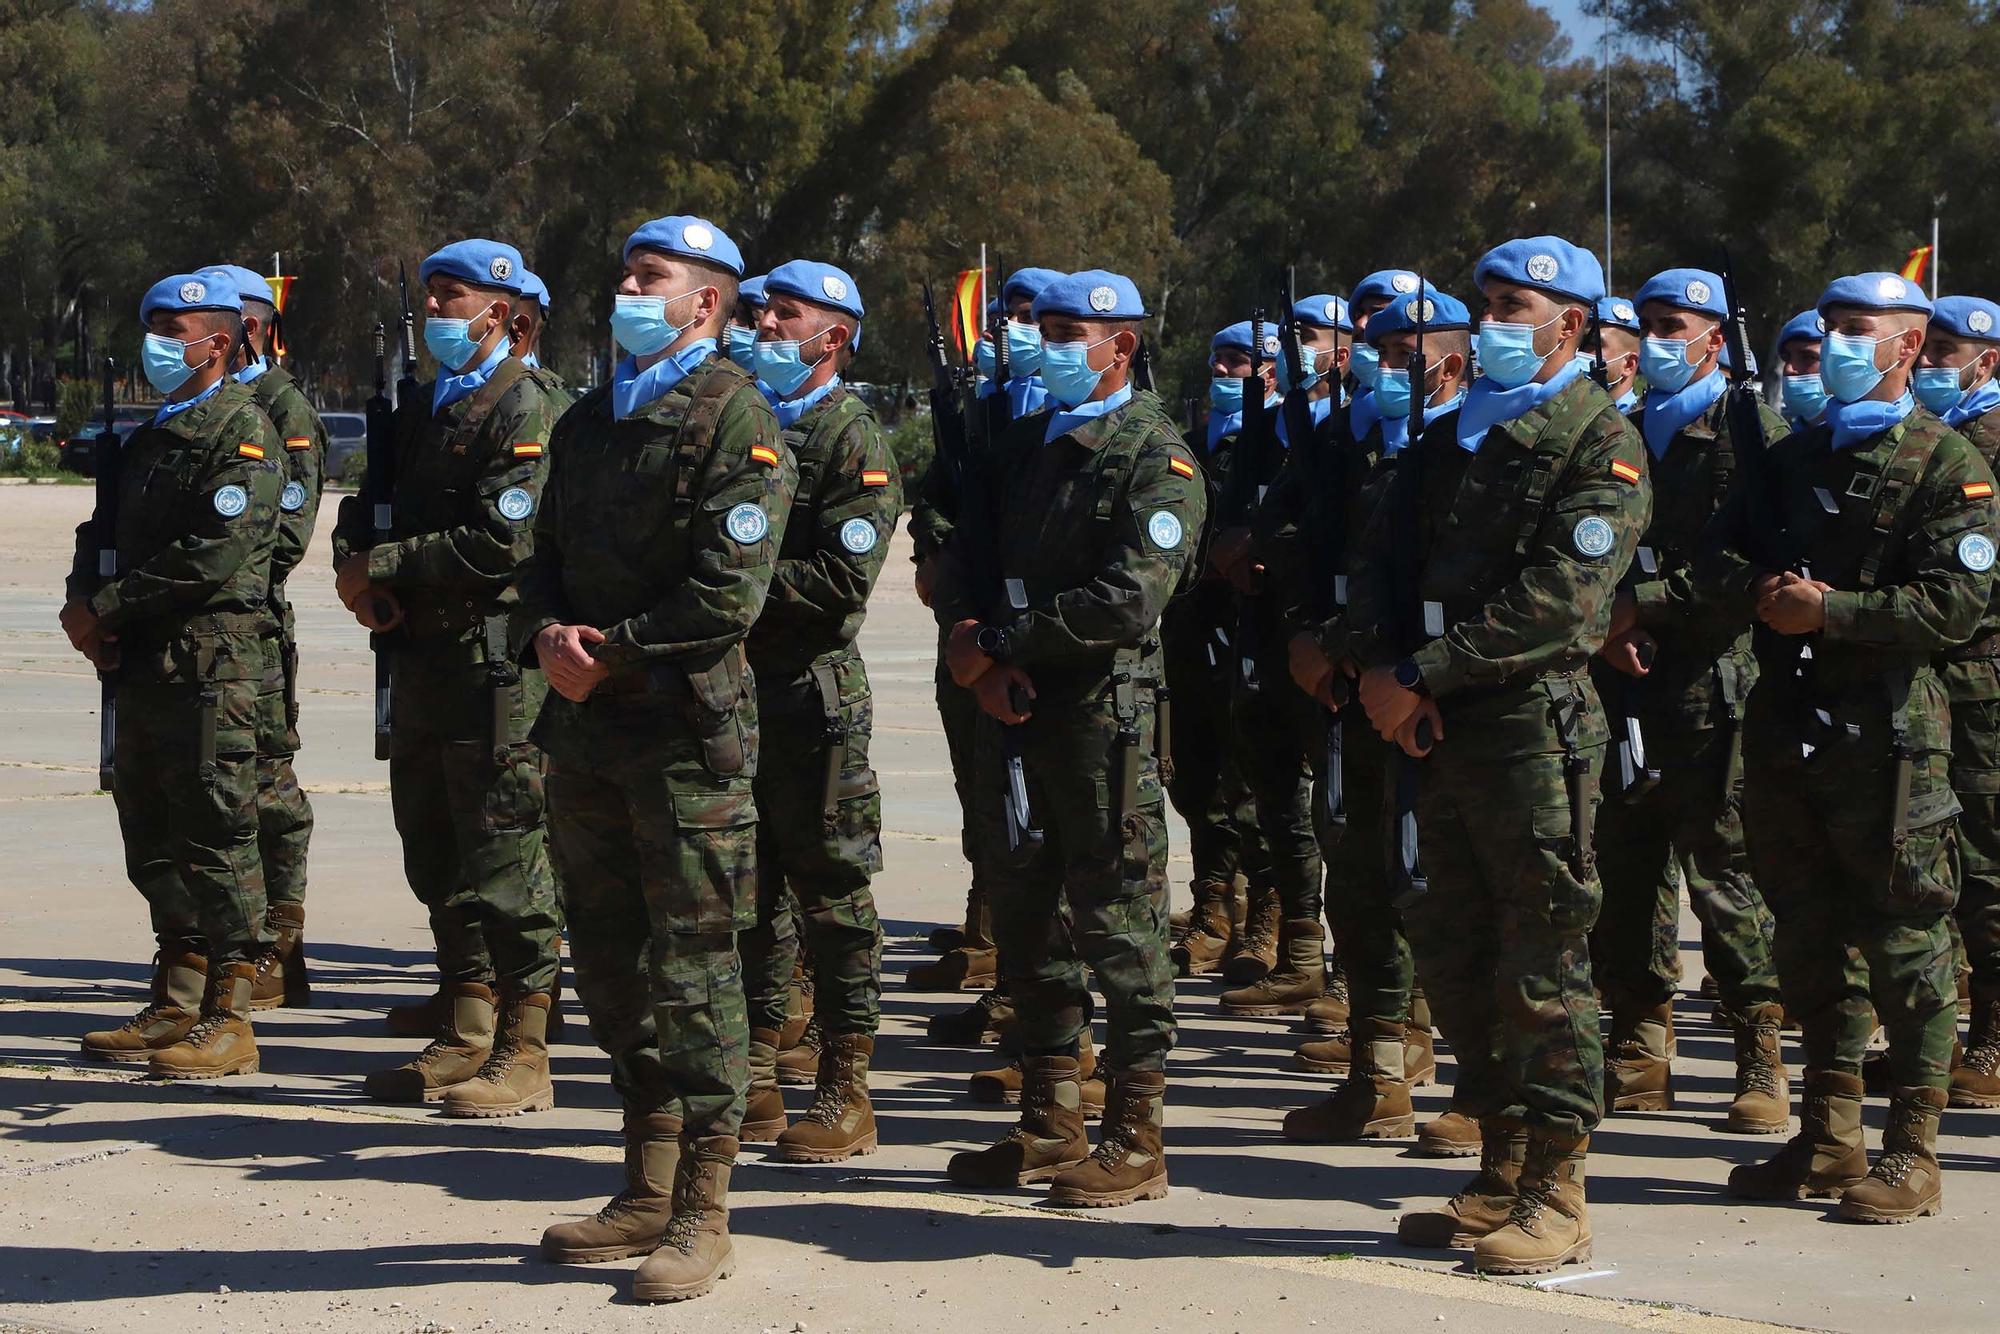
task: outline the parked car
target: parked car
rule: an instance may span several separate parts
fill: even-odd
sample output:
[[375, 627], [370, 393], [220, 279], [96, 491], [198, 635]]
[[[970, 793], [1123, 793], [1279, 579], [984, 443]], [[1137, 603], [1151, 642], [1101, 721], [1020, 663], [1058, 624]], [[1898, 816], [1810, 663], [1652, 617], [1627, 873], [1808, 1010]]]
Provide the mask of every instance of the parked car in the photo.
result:
[[320, 419], [329, 436], [323, 476], [328, 483], [336, 483], [343, 477], [350, 459], [365, 448], [366, 426], [366, 414], [355, 412], [321, 412]]
[[[59, 468], [85, 476], [94, 476], [95, 450], [97, 440], [102, 430], [101, 420], [86, 424], [77, 434], [64, 439], [60, 445]], [[122, 444], [143, 424], [142, 420], [119, 419], [114, 413], [113, 428]]]

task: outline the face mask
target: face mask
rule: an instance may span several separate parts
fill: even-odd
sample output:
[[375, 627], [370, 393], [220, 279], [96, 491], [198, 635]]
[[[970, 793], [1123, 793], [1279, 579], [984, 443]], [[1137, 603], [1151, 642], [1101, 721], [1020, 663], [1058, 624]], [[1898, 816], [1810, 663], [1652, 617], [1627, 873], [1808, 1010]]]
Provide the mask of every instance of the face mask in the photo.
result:
[[996, 372], [996, 362], [992, 341], [987, 338], [982, 338], [975, 345], [975, 368], [980, 377], [991, 379]]
[[1877, 346], [1885, 340], [1828, 332], [1822, 342], [1821, 375], [1824, 385], [1834, 399], [1848, 404], [1862, 400], [1880, 383], [1886, 373], [1875, 364]]
[[1913, 383], [1915, 396], [1927, 409], [1940, 414], [1956, 404], [1963, 395], [1960, 383], [1961, 367], [1921, 367], [1914, 372]]
[[1244, 401], [1242, 379], [1231, 376], [1213, 376], [1211, 382], [1209, 397], [1212, 408], [1219, 413], [1234, 414], [1243, 411]]
[[1578, 352], [1574, 359], [1581, 367], [1584, 375], [1588, 377], [1594, 377], [1599, 365], [1599, 360], [1595, 355], [1582, 352]]
[[1072, 342], [1064, 343], [1044, 342], [1042, 350], [1041, 373], [1050, 396], [1064, 408], [1074, 408], [1089, 399], [1094, 392], [1104, 372], [1088, 365], [1088, 355], [1096, 347], [1112, 340], [1108, 338], [1095, 343]]
[[665, 307], [669, 302], [680, 301], [705, 289], [697, 289], [669, 298], [654, 296], [617, 294], [610, 322], [613, 335], [618, 344], [634, 356], [647, 356], [661, 351], [673, 343], [694, 321], [673, 325], [665, 317]]
[[811, 363], [804, 363], [800, 357], [801, 340], [764, 341], [760, 339], [754, 344], [755, 374], [759, 380], [782, 398], [789, 398], [810, 376], [827, 354], [823, 352]]
[[1692, 380], [1695, 369], [1689, 358], [1692, 344], [1698, 339], [1707, 337], [1705, 332], [1687, 340], [1676, 340], [1647, 336], [1642, 341], [1640, 355], [1640, 370], [1650, 384], [1670, 393], [1678, 392]]
[[732, 323], [725, 331], [726, 351], [728, 358], [744, 370], [751, 371], [755, 370], [753, 348], [756, 342], [756, 330]]
[[1788, 411], [1798, 420], [1810, 422], [1816, 420], [1824, 409], [1829, 398], [1819, 374], [1785, 375], [1783, 382], [1783, 400]]
[[1532, 381], [1547, 359], [1547, 354], [1534, 351], [1535, 334], [1560, 320], [1559, 316], [1536, 326], [1487, 320], [1480, 325], [1477, 342], [1479, 362], [1483, 372], [1506, 389], [1518, 388]]
[[1035, 325], [1019, 323], [1010, 319], [1006, 326], [1010, 376], [1029, 376], [1039, 370], [1042, 360], [1042, 341], [1039, 328]]
[[470, 320], [444, 317], [427, 317], [424, 328], [425, 345], [440, 366], [448, 371], [457, 372], [468, 368], [477, 355], [480, 340], [469, 336]]
[[1349, 369], [1358, 384], [1367, 388], [1375, 388], [1379, 371], [1379, 352], [1373, 345], [1357, 340], [1352, 349]]
[[149, 333], [142, 339], [142, 363], [144, 373], [150, 384], [163, 395], [170, 395], [215, 359], [213, 355], [198, 366], [190, 366], [184, 360], [187, 342]]
[[1408, 368], [1380, 368], [1375, 387], [1375, 402], [1384, 418], [1402, 418], [1410, 416], [1412, 405], [1412, 393]]
[[1309, 390], [1322, 379], [1318, 366], [1319, 351], [1309, 346], [1300, 346], [1303, 375], [1301, 381], [1293, 382], [1290, 372], [1290, 359], [1281, 353], [1276, 366], [1279, 391], [1283, 394], [1289, 394], [1295, 390]]

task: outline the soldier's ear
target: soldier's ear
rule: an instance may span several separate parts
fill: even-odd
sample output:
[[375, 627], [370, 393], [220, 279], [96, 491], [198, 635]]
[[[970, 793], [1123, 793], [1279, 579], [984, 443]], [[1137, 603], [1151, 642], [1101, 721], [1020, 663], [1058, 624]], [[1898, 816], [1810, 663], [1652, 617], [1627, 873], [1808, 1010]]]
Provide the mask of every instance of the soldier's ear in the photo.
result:
[[1992, 378], [1996, 372], [2000, 372], [2000, 348], [1989, 346], [1983, 350], [1975, 360], [1975, 373], [1983, 379]]
[[1120, 329], [1113, 337], [1113, 348], [1118, 360], [1114, 365], [1128, 365], [1136, 354], [1140, 336], [1130, 328]]

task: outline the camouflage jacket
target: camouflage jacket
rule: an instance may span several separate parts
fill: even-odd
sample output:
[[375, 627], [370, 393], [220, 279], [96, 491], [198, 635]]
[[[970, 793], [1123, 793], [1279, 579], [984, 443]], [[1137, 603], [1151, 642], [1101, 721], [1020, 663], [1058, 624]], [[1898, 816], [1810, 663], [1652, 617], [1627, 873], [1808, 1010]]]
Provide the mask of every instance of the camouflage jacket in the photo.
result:
[[283, 445], [248, 387], [231, 379], [205, 399], [165, 420], [137, 428], [124, 445], [118, 492], [116, 531], [119, 576], [99, 587], [99, 547], [92, 522], [79, 525], [67, 596], [88, 603], [106, 633], [119, 636], [120, 671], [128, 680], [185, 681], [258, 679], [262, 674], [262, 638], [277, 625], [270, 606], [270, 580], [278, 527]]
[[838, 386], [782, 433], [797, 468], [796, 489], [764, 607], [751, 632], [748, 648], [751, 665], [761, 672], [796, 675], [820, 656], [851, 646], [865, 618], [867, 601], [886, 559], [890, 538], [901, 511], [901, 481], [871, 409], [857, 396]]
[[1390, 473], [1379, 429], [1372, 429], [1364, 441], [1351, 440], [1345, 411], [1334, 411], [1314, 429], [1311, 458], [1290, 450], [1284, 467], [1265, 495], [1256, 525], [1251, 558], [1264, 566], [1269, 619], [1282, 643], [1303, 632], [1314, 636], [1331, 656], [1343, 653], [1348, 573], [1355, 563], [1369, 515]]
[[283, 445], [282, 484], [279, 501], [280, 518], [272, 571], [273, 599], [283, 605], [282, 583], [304, 557], [316, 520], [322, 494], [327, 437], [318, 413], [311, 407], [292, 376], [281, 367], [273, 364], [248, 384], [254, 398], [272, 422]]
[[352, 553], [367, 551], [369, 578], [394, 589], [406, 620], [399, 633], [411, 646], [463, 645], [477, 661], [501, 645], [491, 622], [502, 622], [516, 602], [515, 579], [533, 544], [533, 515], [547, 474], [547, 446], [553, 422], [545, 396], [522, 362], [509, 356], [482, 387], [433, 414], [433, 385], [419, 384], [396, 409], [392, 535], [389, 541], [376, 544], [370, 506], [360, 494], [343, 499], [333, 540], [336, 567]]
[[544, 365], [529, 367], [529, 375], [541, 389], [548, 403], [552, 420], [558, 418], [577, 401], [578, 395], [558, 373]]
[[[2000, 580], [1996, 580], [1993, 593], [1978, 625], [1965, 645], [1945, 652], [1939, 669], [1952, 701], [2000, 700]], [[1990, 470], [2000, 463], [2000, 412], [1991, 412], [1958, 424], [1956, 431], [1973, 445]]]

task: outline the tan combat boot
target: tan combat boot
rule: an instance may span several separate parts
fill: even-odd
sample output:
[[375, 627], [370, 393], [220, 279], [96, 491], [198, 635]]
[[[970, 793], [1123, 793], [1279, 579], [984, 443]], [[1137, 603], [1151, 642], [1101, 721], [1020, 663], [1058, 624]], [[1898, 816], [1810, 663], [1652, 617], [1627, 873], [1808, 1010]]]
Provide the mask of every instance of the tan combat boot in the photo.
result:
[[252, 997], [252, 1009], [261, 1010], [283, 1006], [304, 1007], [311, 1005], [311, 990], [305, 963], [303, 932], [304, 912], [302, 903], [274, 903], [267, 906], [266, 926], [273, 934], [273, 942], [256, 959], [257, 974]]
[[547, 1025], [553, 998], [546, 992], [509, 994], [501, 1011], [499, 1030], [488, 1058], [473, 1078], [448, 1088], [443, 1100], [443, 1111], [446, 1116], [465, 1118], [493, 1118], [551, 1109], [555, 1106], [547, 1043]]
[[1225, 980], [1240, 987], [1259, 981], [1278, 966], [1282, 905], [1275, 887], [1248, 890], [1246, 901], [1246, 920], [1235, 950], [1226, 957], [1223, 968]]
[[1317, 919], [1294, 919], [1283, 921], [1281, 930], [1282, 964], [1254, 983], [1221, 994], [1220, 1006], [1224, 1013], [1245, 1016], [1268, 1016], [1302, 1012], [1312, 1001], [1322, 996], [1326, 979], [1323, 950], [1325, 930]]
[[1188, 925], [1174, 936], [1170, 953], [1180, 976], [1192, 976], [1219, 972], [1233, 939], [1234, 921], [1231, 899], [1235, 893], [1234, 884], [1206, 881], [1193, 884], [1194, 903]]
[[1423, 1248], [1465, 1248], [1506, 1223], [1513, 1209], [1526, 1149], [1526, 1133], [1517, 1125], [1494, 1120], [1474, 1128], [1481, 1145], [1479, 1171], [1466, 1186], [1441, 1206], [1403, 1214], [1398, 1223], [1398, 1240], [1405, 1245]]
[[[1343, 1077], [1348, 1074], [1352, 1058], [1352, 1031], [1343, 1029], [1331, 1037], [1300, 1044], [1294, 1051], [1293, 1066], [1300, 1070]], [[1435, 1081], [1435, 1057], [1433, 1039], [1428, 1030], [1403, 1024], [1404, 1048], [1403, 1064], [1406, 1082], [1413, 1089], [1427, 1086]]]
[[198, 1020], [207, 985], [207, 959], [195, 952], [156, 953], [151, 1001], [117, 1029], [86, 1032], [81, 1041], [83, 1054], [99, 1059], [130, 1063], [148, 1062], [156, 1051], [180, 1042]]
[[778, 1159], [795, 1162], [835, 1162], [875, 1152], [878, 1144], [875, 1119], [866, 1081], [874, 1043], [872, 1035], [852, 1033], [831, 1034], [823, 1050], [814, 1101], [802, 1119], [776, 1138]]
[[1023, 1057], [1024, 1073], [1020, 1119], [1005, 1139], [982, 1150], [955, 1153], [947, 1163], [948, 1178], [957, 1185], [982, 1188], [1014, 1187], [1048, 1179], [1084, 1161], [1089, 1152], [1082, 1115], [1079, 1062], [1073, 1057]]
[[777, 1030], [754, 1028], [750, 1030], [748, 1053], [749, 1076], [744, 1117], [738, 1137], [742, 1143], [767, 1143], [775, 1141], [788, 1127], [787, 1114], [777, 1078], [776, 1064], [779, 1034]]
[[1790, 1127], [1789, 1083], [1780, 1048], [1782, 1006], [1773, 1003], [1751, 1006], [1744, 1015], [1726, 1014], [1734, 1036], [1736, 1060], [1736, 1093], [1722, 1127], [1725, 1132], [1744, 1134], [1784, 1134]]
[[1589, 1138], [1534, 1132], [1530, 1136], [1518, 1184], [1518, 1195], [1506, 1223], [1474, 1242], [1473, 1266], [1479, 1272], [1512, 1275], [1548, 1272], [1564, 1264], [1588, 1262], [1593, 1244], [1585, 1199], [1585, 1163]]
[[808, 1020], [797, 1043], [789, 1047], [780, 1045], [776, 1060], [776, 1075], [780, 1085], [814, 1085], [817, 1081], [819, 1064], [824, 1038], [820, 1021], [816, 1015]]
[[1605, 1075], [1611, 1111], [1653, 1111], [1670, 1109], [1673, 1105], [1670, 1047], [1674, 1039], [1672, 1008], [1670, 1002], [1644, 1008], [1614, 1002], [1612, 1030]]
[[552, 1225], [543, 1233], [542, 1248], [545, 1258], [560, 1263], [597, 1263], [648, 1254], [662, 1243], [672, 1212], [672, 1193], [680, 1152], [680, 1117], [663, 1111], [643, 1112], [627, 1107], [624, 1117], [626, 1187], [589, 1218]]
[[977, 941], [967, 943], [942, 955], [939, 959], [913, 965], [905, 976], [909, 989], [920, 991], [983, 990], [990, 988], [996, 980], [997, 951], [990, 942]]
[[[1008, 1065], [975, 1073], [969, 1082], [968, 1094], [976, 1102], [1012, 1105], [1019, 1103], [1024, 1079], [1022, 1058], [1016, 1056]], [[1086, 1120], [1098, 1119], [1103, 1114], [1105, 1100], [1105, 1083], [1097, 1074], [1097, 1064], [1093, 1044], [1087, 1042], [1080, 1045], [1080, 1076], [1081, 1106]]]
[[416, 1002], [392, 1007], [385, 1013], [385, 1026], [389, 1035], [403, 1037], [431, 1037], [437, 1033], [441, 1025], [448, 1020], [453, 1001], [449, 984], [441, 981], [436, 991]]
[[165, 1079], [205, 1079], [259, 1071], [259, 1055], [250, 1021], [250, 996], [257, 970], [253, 961], [238, 961], [211, 970], [200, 1016], [178, 1043], [154, 1051], [149, 1064], [149, 1074]]
[[1011, 999], [995, 990], [989, 989], [970, 1005], [956, 1011], [950, 1011], [931, 1016], [926, 1027], [927, 1035], [933, 1043], [960, 1046], [977, 1046], [1000, 1039], [1014, 1022], [1015, 1014]]
[[492, 1050], [497, 1022], [497, 998], [493, 989], [481, 983], [453, 983], [447, 989], [453, 1001], [447, 1017], [423, 1051], [413, 1061], [391, 1069], [372, 1072], [364, 1080], [365, 1095], [375, 1100], [402, 1103], [441, 1101], [448, 1089], [475, 1077]]
[[1917, 1086], [1896, 1089], [1884, 1131], [1882, 1150], [1868, 1176], [1842, 1194], [1835, 1216], [1846, 1222], [1903, 1223], [1941, 1212], [1941, 1168], [1936, 1155], [1936, 1138], [1941, 1114], [1949, 1099], [1946, 1089]]
[[780, 1031], [777, 1049], [781, 1054], [800, 1044], [815, 1012], [815, 981], [810, 975], [796, 973], [788, 985], [786, 1019]]
[[1949, 1104], [1954, 1107], [1987, 1108], [2000, 1107], [2000, 990], [1983, 983], [1975, 983], [1973, 989], [1973, 1013], [1965, 1049], [1950, 1075]]
[[1404, 1070], [1405, 1026], [1394, 1021], [1362, 1020], [1371, 1036], [1360, 1048], [1349, 1076], [1330, 1096], [1319, 1103], [1291, 1112], [1283, 1120], [1285, 1138], [1306, 1143], [1339, 1143], [1372, 1138], [1404, 1138], [1415, 1134], [1415, 1120]]
[[1169, 1189], [1162, 1139], [1165, 1080], [1162, 1072], [1116, 1072], [1109, 1081], [1106, 1111], [1097, 1148], [1086, 1161], [1057, 1175], [1048, 1194], [1051, 1205], [1074, 1207], [1110, 1207], [1165, 1197]]
[[1735, 1167], [1728, 1177], [1727, 1193], [1735, 1198], [1786, 1201], [1808, 1198], [1837, 1198], [1868, 1175], [1868, 1166], [1862, 1131], [1863, 1084], [1859, 1076], [1840, 1072], [1806, 1069], [1799, 1131], [1769, 1161]]
[[1420, 1156], [1437, 1157], [1468, 1157], [1482, 1153], [1483, 1137], [1483, 1123], [1458, 1111], [1454, 1102], [1452, 1109], [1422, 1126], [1414, 1152]]
[[976, 873], [968, 886], [964, 919], [961, 925], [939, 926], [927, 935], [927, 945], [942, 954], [961, 947], [971, 941], [983, 941], [990, 943], [985, 889]]
[[730, 1174], [740, 1145], [733, 1136], [710, 1136], [684, 1141], [677, 1168], [671, 1215], [663, 1241], [640, 1265], [634, 1275], [632, 1299], [643, 1302], [679, 1301], [703, 1295], [734, 1272], [734, 1253], [727, 1226], [727, 1197]]

